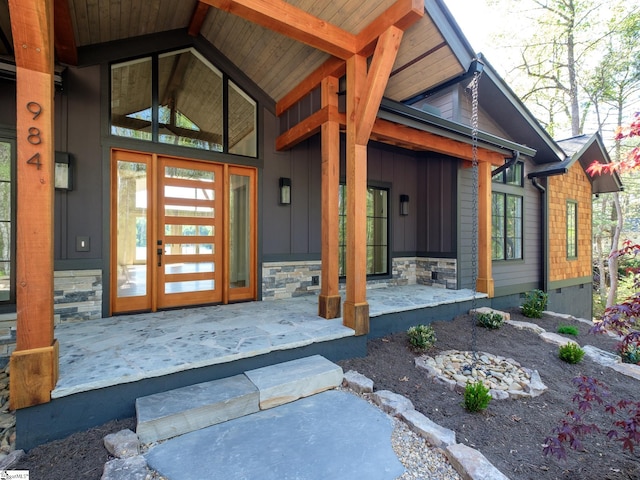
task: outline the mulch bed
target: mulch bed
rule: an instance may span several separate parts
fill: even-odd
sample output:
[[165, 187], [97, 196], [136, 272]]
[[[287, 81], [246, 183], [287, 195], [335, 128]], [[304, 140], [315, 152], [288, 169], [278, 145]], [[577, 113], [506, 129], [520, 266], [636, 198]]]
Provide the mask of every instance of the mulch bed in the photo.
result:
[[[613, 417], [598, 407], [589, 414], [589, 422], [599, 425], [604, 434], [592, 436], [584, 440], [584, 451], [569, 450], [567, 460], [559, 460], [542, 454], [545, 438], [551, 435], [554, 427], [573, 406], [571, 399], [576, 391], [571, 379], [582, 374], [599, 379], [609, 385], [612, 399], [640, 399], [640, 382], [599, 365], [587, 358], [577, 365], [567, 364], [558, 358], [558, 347], [543, 341], [535, 333], [504, 325], [498, 330], [476, 329], [477, 350], [514, 359], [524, 367], [537, 370], [548, 390], [540, 396], [532, 399], [492, 401], [487, 410], [481, 413], [468, 413], [462, 406], [462, 396], [432, 381], [413, 365], [418, 354], [410, 349], [406, 333], [400, 333], [368, 342], [368, 357], [339, 362], [345, 371], [352, 369], [372, 379], [376, 390], [389, 390], [407, 397], [414, 403], [415, 408], [440, 425], [456, 431], [457, 441], [478, 449], [499, 469], [511, 479], [578, 479], [582, 480], [625, 479], [640, 479], [640, 450], [623, 452], [621, 443], [609, 440], [603, 435], [611, 428]], [[472, 350], [472, 323], [467, 314], [450, 321], [433, 322], [438, 342], [427, 354], [432, 356], [449, 349]], [[549, 332], [556, 332], [558, 325], [575, 325], [580, 331], [579, 337], [571, 337], [581, 345], [591, 345], [612, 352], [618, 341], [607, 336], [589, 334], [589, 325], [575, 320], [560, 319], [547, 315], [540, 319], [528, 319], [515, 310], [510, 312], [512, 320], [536, 323]]]
[[[570, 379], [581, 374], [594, 377], [608, 384], [615, 399], [640, 399], [640, 381], [621, 375], [586, 358], [580, 364], [570, 365], [558, 359], [558, 347], [544, 342], [534, 333], [505, 325], [496, 331], [477, 328], [477, 350], [516, 359], [524, 367], [537, 370], [549, 390], [534, 399], [492, 401], [485, 412], [470, 414], [461, 406], [462, 396], [432, 381], [414, 366], [414, 359], [418, 354], [411, 350], [405, 332], [368, 342], [368, 357], [338, 362], [345, 371], [353, 369], [372, 379], [377, 390], [389, 390], [408, 397], [417, 409], [435, 422], [456, 432], [457, 441], [478, 449], [499, 469], [511, 479], [569, 479], [573, 480], [640, 479], [640, 450], [623, 452], [620, 442], [610, 441], [603, 434], [586, 438], [583, 452], [569, 451], [567, 460], [562, 461], [542, 454], [544, 440], [572, 406], [571, 399], [575, 391]], [[126, 428], [135, 429], [134, 419], [112, 422], [33, 449], [13, 468], [30, 470], [30, 478], [51, 480], [77, 478], [100, 479], [104, 463], [110, 458], [101, 441], [106, 434]], [[472, 328], [469, 316], [463, 315], [451, 321], [433, 322], [437, 337], [437, 343], [428, 354], [433, 355], [448, 349], [471, 350]], [[535, 323], [554, 333], [559, 324], [574, 325], [581, 331], [576, 340], [580, 345], [589, 344], [611, 352], [617, 340], [588, 334], [588, 324], [547, 316], [541, 319], [527, 319], [517, 311], [510, 311], [512, 319]], [[590, 416], [590, 421], [598, 424], [605, 433], [612, 423], [612, 417], [596, 408]]]

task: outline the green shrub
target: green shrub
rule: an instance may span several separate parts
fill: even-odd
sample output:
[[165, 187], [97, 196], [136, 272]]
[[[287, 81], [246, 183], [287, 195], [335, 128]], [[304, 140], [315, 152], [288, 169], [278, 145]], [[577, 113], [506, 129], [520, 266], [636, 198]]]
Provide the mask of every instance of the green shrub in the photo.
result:
[[407, 334], [408, 335], [410, 344], [417, 350], [427, 350], [434, 345], [437, 339], [436, 338], [435, 332], [432, 326], [422, 325], [417, 325], [408, 329]]
[[569, 342], [559, 348], [559, 358], [566, 362], [571, 364], [575, 364], [579, 363], [582, 359], [585, 353], [583, 349], [577, 344], [573, 342]]
[[629, 344], [619, 348], [618, 352], [621, 357], [623, 363], [635, 364], [640, 365], [640, 344]]
[[466, 384], [464, 394], [464, 408], [470, 412], [477, 412], [486, 409], [492, 398], [487, 387], [480, 381], [474, 382], [475, 383], [470, 382]]
[[548, 294], [540, 290], [537, 289], [530, 292], [525, 295], [525, 302], [522, 306], [522, 312], [526, 317], [533, 318], [541, 318], [542, 314], [545, 309], [547, 305], [548, 298]]
[[497, 329], [501, 327], [504, 323], [504, 319], [502, 315], [498, 313], [481, 313], [476, 315], [476, 324], [482, 327], [490, 329]]
[[568, 325], [559, 325], [557, 329], [557, 332], [561, 334], [566, 334], [576, 336], [578, 336], [579, 332], [578, 328], [574, 326]]

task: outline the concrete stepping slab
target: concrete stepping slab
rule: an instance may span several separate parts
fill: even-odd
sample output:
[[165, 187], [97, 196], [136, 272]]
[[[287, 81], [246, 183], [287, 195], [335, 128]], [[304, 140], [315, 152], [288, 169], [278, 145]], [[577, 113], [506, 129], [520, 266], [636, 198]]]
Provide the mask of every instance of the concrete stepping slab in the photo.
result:
[[259, 394], [255, 385], [244, 375], [236, 376], [189, 386], [136, 399], [137, 428], [136, 432], [142, 444], [166, 439], [259, 411]]
[[331, 390], [290, 403], [190, 433], [156, 445], [145, 455], [149, 466], [170, 480], [237, 479], [283, 480], [303, 479], [308, 480], [351, 480], [355, 479], [390, 480], [398, 478], [405, 471], [390, 445], [394, 425], [391, 418], [363, 399], [343, 391]]
[[300, 398], [307, 397], [339, 386], [343, 379], [343, 372], [341, 367], [319, 355], [312, 356], [248, 371], [244, 373], [258, 389], [260, 399], [259, 403], [261, 411], [263, 410], [294, 401]]

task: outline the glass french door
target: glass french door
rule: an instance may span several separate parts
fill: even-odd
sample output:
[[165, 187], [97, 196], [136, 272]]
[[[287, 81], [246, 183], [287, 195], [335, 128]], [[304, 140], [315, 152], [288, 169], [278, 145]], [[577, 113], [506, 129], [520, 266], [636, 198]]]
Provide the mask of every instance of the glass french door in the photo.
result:
[[124, 151], [114, 151], [112, 162], [112, 284], [112, 313], [137, 311], [255, 299], [256, 292], [255, 221], [255, 169]]

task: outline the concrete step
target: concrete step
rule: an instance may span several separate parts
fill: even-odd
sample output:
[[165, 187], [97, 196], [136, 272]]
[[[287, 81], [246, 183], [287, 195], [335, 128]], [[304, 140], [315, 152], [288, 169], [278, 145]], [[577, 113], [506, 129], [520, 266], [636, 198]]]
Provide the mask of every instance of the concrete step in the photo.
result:
[[137, 427], [135, 431], [143, 444], [167, 439], [286, 403], [334, 388], [341, 384], [343, 377], [342, 368], [319, 355], [313, 356], [252, 370], [236, 376], [189, 386], [136, 399]]

